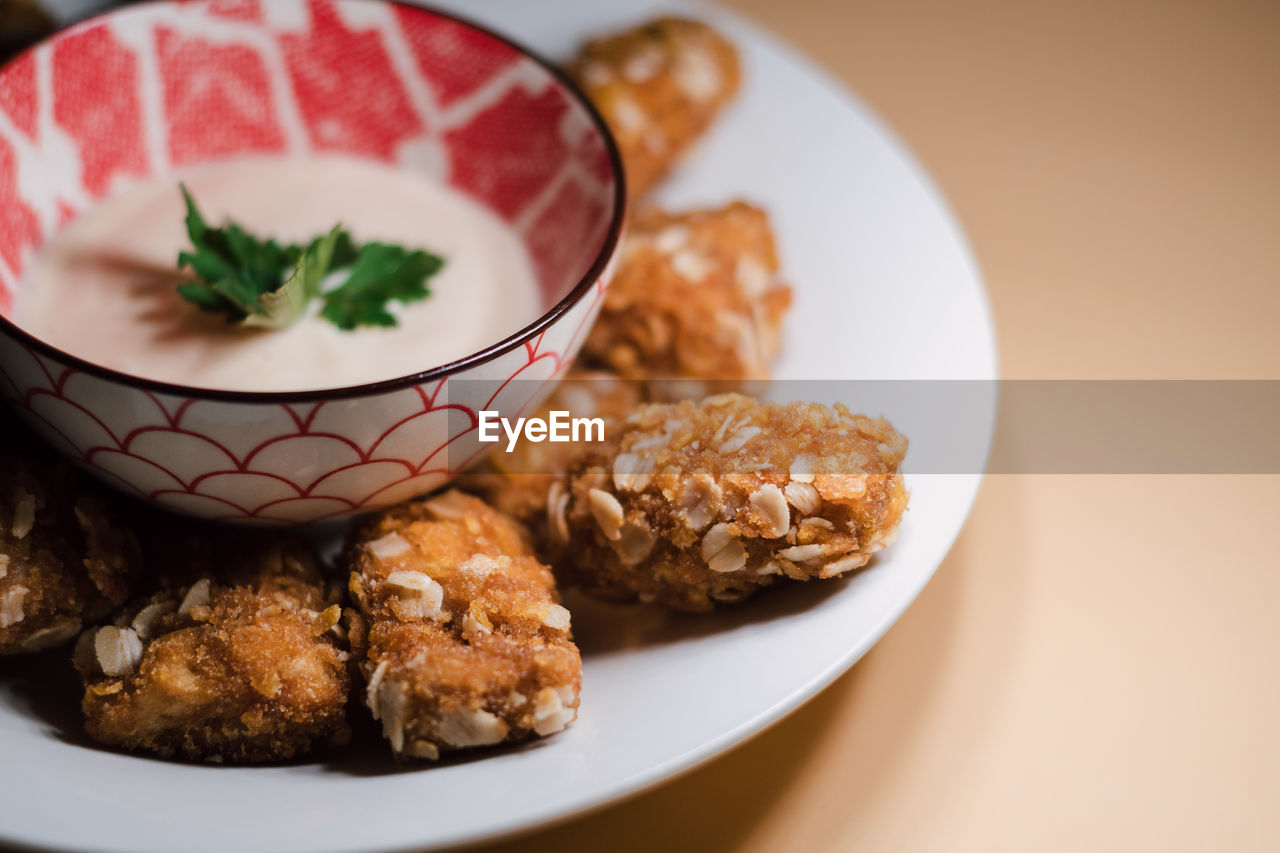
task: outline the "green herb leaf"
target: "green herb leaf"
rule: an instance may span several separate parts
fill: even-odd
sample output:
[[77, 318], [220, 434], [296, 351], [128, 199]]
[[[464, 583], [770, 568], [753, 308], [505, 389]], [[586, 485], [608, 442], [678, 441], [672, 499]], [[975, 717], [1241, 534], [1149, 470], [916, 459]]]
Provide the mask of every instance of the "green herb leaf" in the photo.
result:
[[425, 282], [444, 266], [442, 257], [423, 251], [409, 251], [399, 246], [375, 242], [365, 244], [358, 249], [350, 275], [342, 285], [324, 294], [321, 314], [341, 329], [350, 330], [362, 325], [393, 327], [398, 323], [389, 308], [389, 303], [396, 302], [403, 304], [424, 299], [431, 293]]
[[[362, 326], [397, 326], [388, 303], [417, 301], [429, 295], [426, 280], [441, 270], [444, 260], [431, 253], [380, 243], [356, 244], [349, 233], [340, 226], [302, 246], [259, 239], [231, 221], [218, 228], [209, 226], [187, 188], [179, 185], [187, 208], [186, 225], [193, 249], [179, 253], [179, 267], [192, 269], [196, 279], [176, 285], [177, 294], [203, 311], [224, 314], [229, 322], [252, 328], [279, 329], [290, 325], [303, 316], [311, 299], [322, 298], [321, 315], [345, 331]], [[330, 272], [350, 268], [348, 279], [335, 289], [322, 294], [322, 282]]]
[[344, 232], [339, 225], [326, 235], [313, 241], [299, 256], [288, 279], [276, 290], [263, 293], [257, 301], [262, 313], [255, 313], [245, 318], [242, 324], [249, 327], [272, 328], [283, 328], [290, 325], [302, 316], [308, 303], [320, 293], [321, 282], [329, 271], [336, 245]]
[[210, 228], [186, 187], [180, 186], [187, 209], [186, 226], [194, 250], [179, 253], [179, 268], [191, 268], [197, 277], [195, 281], [178, 284], [179, 295], [206, 311], [226, 314], [228, 322], [245, 322], [250, 316], [267, 314], [259, 300], [263, 295], [278, 290], [285, 282], [285, 273], [290, 267], [288, 252], [273, 240], [260, 241], [232, 222], [221, 228]]

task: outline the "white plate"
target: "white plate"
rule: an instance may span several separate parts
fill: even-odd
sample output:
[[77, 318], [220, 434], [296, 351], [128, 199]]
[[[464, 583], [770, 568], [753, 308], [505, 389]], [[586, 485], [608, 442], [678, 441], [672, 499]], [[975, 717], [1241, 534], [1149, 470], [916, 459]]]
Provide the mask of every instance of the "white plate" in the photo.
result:
[[[57, 658], [2, 668], [10, 677], [0, 682], [0, 839], [45, 847], [122, 850], [415, 850], [504, 835], [588, 810], [681, 773], [760, 731], [807, 700], [864, 654], [918, 594], [944, 556], [962, 525], [979, 483], [978, 475], [911, 477], [912, 501], [898, 543], [850, 581], [783, 587], [714, 617], [674, 617], [643, 608], [574, 607], [574, 622], [585, 660], [581, 718], [567, 733], [516, 750], [412, 770], [396, 770], [382, 744], [326, 762], [269, 768], [219, 768], [174, 764], [93, 749], [79, 732], [73, 689], [59, 708], [30, 684], [43, 668], [64, 672]], [[659, 11], [681, 11], [711, 20], [733, 39], [745, 54], [746, 91], [660, 197], [673, 207], [716, 204], [740, 195], [760, 202], [774, 217], [786, 270], [797, 291], [779, 375], [785, 378], [994, 378], [993, 331], [982, 285], [959, 228], [922, 170], [869, 110], [794, 53], [746, 22], [717, 8], [640, 0], [450, 0], [444, 3], [552, 56], [566, 56], [583, 36], [639, 21]]]

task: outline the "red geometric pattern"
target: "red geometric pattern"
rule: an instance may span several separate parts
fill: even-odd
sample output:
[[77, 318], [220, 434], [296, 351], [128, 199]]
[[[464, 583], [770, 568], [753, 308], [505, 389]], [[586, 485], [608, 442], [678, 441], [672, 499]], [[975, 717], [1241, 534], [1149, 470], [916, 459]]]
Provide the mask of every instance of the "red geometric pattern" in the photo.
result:
[[426, 19], [409, 8], [398, 8], [395, 15], [411, 47], [422, 77], [429, 82], [440, 106], [447, 107], [459, 99], [473, 92], [487, 81], [494, 79], [499, 72], [516, 65], [522, 57], [517, 50], [493, 42], [488, 36], [460, 23], [439, 19]]
[[53, 47], [53, 110], [56, 124], [76, 141], [81, 165], [81, 182], [93, 197], [104, 195], [117, 175], [144, 176], [147, 171], [143, 130], [139, 69], [136, 55], [118, 40], [108, 27], [98, 26], [76, 31], [56, 41]]
[[15, 59], [6, 69], [6, 86], [0, 89], [0, 110], [7, 114], [18, 130], [34, 140], [37, 136], [36, 117], [37, 98], [34, 55], [26, 54]]
[[318, 1], [309, 3], [313, 23], [306, 33], [282, 35], [286, 66], [314, 149], [364, 154], [384, 160], [392, 160], [399, 143], [424, 131], [422, 118], [414, 113], [402, 80], [392, 65], [385, 44], [378, 33], [345, 27], [336, 4]]
[[[271, 97], [270, 80], [261, 58], [254, 50], [238, 45], [219, 45], [200, 38], [187, 38], [167, 28], [159, 28], [157, 32], [157, 55], [164, 92], [164, 109], [168, 124], [170, 160], [175, 165], [199, 164], [237, 153], [267, 153], [284, 151], [285, 140]], [[209, 116], [219, 116], [215, 122]]]
[[[469, 123], [451, 130], [445, 137], [451, 149], [475, 152], [474, 156], [455, 159], [452, 181], [487, 203], [508, 219], [526, 207], [563, 167], [571, 152], [560, 131], [560, 118], [571, 108], [567, 98], [560, 88], [550, 88], [533, 95], [519, 87], [514, 87], [495, 103], [475, 116]], [[518, 157], [509, 157], [510, 139], [517, 136], [522, 140]]]
[[222, 17], [237, 20], [261, 22], [261, 9], [259, 0], [210, 0], [206, 7], [206, 14], [217, 17]]
[[[15, 274], [22, 269], [22, 250], [38, 240], [38, 221], [33, 211], [28, 207], [19, 194], [18, 175], [19, 164], [15, 149], [7, 140], [0, 138], [0, 258]], [[7, 287], [2, 295], [4, 311], [8, 312], [10, 305], [10, 293]]]
[[607, 206], [602, 200], [583, 190], [579, 184], [566, 181], [557, 191], [545, 208], [530, 224], [526, 231], [526, 241], [535, 266], [541, 273], [541, 286], [554, 291], [560, 282], [579, 279], [586, 272], [585, 259], [574, 244], [566, 242], [561, 238], [566, 228], [589, 235], [598, 229], [602, 232], [607, 220]]
[[[615, 175], [599, 132], [552, 74], [505, 43], [428, 11], [344, 0], [200, 0], [137, 7], [76, 27], [0, 71], [0, 314], [9, 315], [11, 290], [32, 250], [91, 202], [133, 181], [246, 154], [291, 157], [332, 150], [435, 173], [485, 202], [524, 235], [548, 308], [572, 290], [601, 248], [611, 216]], [[212, 400], [198, 393], [159, 393], [85, 372], [0, 333], [0, 391], [65, 452], [111, 483], [180, 512], [224, 520], [289, 523], [337, 518], [387, 505], [436, 487], [490, 447], [476, 439], [477, 411], [493, 408], [510, 417], [532, 407], [571, 361], [600, 306], [610, 270], [588, 294], [542, 333], [487, 363], [417, 386], [340, 400], [319, 393], [286, 403], [268, 398]], [[72, 179], [22, 181], [28, 169], [51, 169]], [[37, 103], [36, 92], [53, 91], [53, 104]], [[54, 140], [37, 138], [49, 126]]]

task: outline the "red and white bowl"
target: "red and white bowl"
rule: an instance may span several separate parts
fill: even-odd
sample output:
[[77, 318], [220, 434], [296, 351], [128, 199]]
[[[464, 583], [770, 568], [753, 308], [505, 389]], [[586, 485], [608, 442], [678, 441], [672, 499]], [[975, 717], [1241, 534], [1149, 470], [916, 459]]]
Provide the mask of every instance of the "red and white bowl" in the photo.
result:
[[[534, 406], [574, 358], [597, 312], [610, 276], [626, 203], [617, 151], [597, 113], [552, 65], [486, 30], [435, 11], [371, 0], [201, 0], [147, 4], [104, 15], [64, 31], [0, 69], [0, 390], [48, 440], [104, 480], [171, 510], [215, 520], [286, 524], [335, 519], [389, 505], [436, 488], [488, 449], [476, 439], [477, 412], [488, 409], [510, 418]], [[453, 363], [363, 386], [291, 393], [210, 391], [149, 381], [89, 363], [38, 341], [8, 319], [26, 264], [43, 242], [96, 200], [150, 178], [245, 156], [291, 158], [338, 151], [433, 175], [479, 199], [520, 231], [534, 263], [547, 310], [537, 321], [509, 338]]]

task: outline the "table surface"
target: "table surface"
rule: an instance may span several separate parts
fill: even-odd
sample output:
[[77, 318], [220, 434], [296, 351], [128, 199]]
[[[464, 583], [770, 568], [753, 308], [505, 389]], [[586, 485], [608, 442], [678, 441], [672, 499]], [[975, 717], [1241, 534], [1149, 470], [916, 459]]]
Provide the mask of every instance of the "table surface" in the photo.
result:
[[[818, 698], [747, 745], [675, 782], [603, 812], [493, 848], [497, 851], [808, 850], [1280, 850], [1275, 804], [1280, 798], [1280, 631], [1274, 619], [1280, 579], [1272, 536], [1280, 498], [1280, 476], [997, 475], [987, 478], [966, 530], [920, 599], [866, 658]], [[966, 228], [988, 281], [998, 328], [1002, 375], [1011, 378], [1280, 378], [1280, 3], [1258, 2], [930, 0], [729, 0], [732, 5], [802, 49], [855, 90], [895, 128], [935, 177]]]

